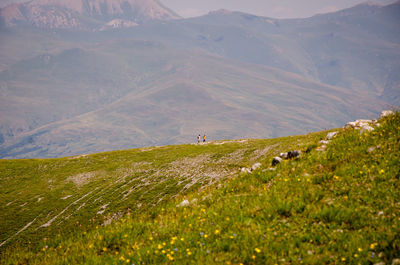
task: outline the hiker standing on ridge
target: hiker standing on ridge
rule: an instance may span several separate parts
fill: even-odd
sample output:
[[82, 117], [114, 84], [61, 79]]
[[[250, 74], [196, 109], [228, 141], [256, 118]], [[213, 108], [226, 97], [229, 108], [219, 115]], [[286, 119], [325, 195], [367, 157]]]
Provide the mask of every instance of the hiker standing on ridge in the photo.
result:
[[206, 141], [206, 135], [204, 133], [203, 139], [203, 143], [207, 142]]
[[199, 134], [197, 138], [198, 144], [200, 143], [201, 139], [201, 135]]

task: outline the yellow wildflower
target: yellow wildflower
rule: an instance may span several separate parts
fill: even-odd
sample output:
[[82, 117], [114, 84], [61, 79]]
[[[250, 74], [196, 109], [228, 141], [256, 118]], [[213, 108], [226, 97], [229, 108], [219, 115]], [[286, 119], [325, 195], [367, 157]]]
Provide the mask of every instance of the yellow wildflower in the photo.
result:
[[219, 233], [221, 232], [217, 229], [216, 231], [215, 229], [215, 235], [221, 234]]
[[262, 251], [258, 248], [255, 248], [255, 250], [258, 254], [259, 253]]

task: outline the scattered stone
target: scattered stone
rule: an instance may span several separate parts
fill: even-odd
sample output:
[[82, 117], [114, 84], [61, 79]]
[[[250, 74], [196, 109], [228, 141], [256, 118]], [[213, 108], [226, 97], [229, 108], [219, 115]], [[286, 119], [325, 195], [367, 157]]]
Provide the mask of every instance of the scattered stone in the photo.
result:
[[283, 159], [288, 159], [288, 153], [287, 152], [285, 153], [280, 153], [279, 157]]
[[348, 122], [345, 126], [344, 128], [347, 129], [356, 128], [356, 122]]
[[324, 145], [326, 145], [330, 143], [330, 141], [328, 140], [322, 140], [318, 143], [320, 143]]
[[400, 264], [400, 259], [393, 259], [392, 261], [392, 265], [396, 265]]
[[301, 155], [301, 151], [297, 150], [293, 150], [295, 151], [289, 151], [288, 154], [288, 158], [290, 159], [298, 157]]
[[374, 128], [368, 125], [363, 125], [361, 128], [360, 134], [361, 133], [370, 132], [374, 130]]
[[263, 172], [270, 171], [274, 171], [277, 169], [272, 167], [271, 168], [265, 169], [264, 168]]
[[326, 150], [326, 145], [323, 145], [319, 147], [315, 150], [317, 151], [320, 151], [321, 152]]
[[186, 198], [185, 200], [184, 200], [179, 204], [177, 205], [180, 207], [184, 207], [189, 206], [190, 203], [189, 202]]
[[376, 263], [373, 265], [385, 265], [385, 263], [383, 262], [378, 262], [380, 263]]
[[381, 117], [380, 115], [381, 119], [383, 117], [389, 116], [394, 114], [393, 111], [389, 110], [385, 110], [381, 112]]
[[197, 201], [197, 199], [195, 198], [190, 201], [191, 204], [195, 204]]
[[373, 152], [376, 148], [377, 147], [371, 146], [373, 147], [369, 147], [367, 151], [369, 153]]
[[241, 173], [251, 173], [251, 170], [248, 168], [243, 167], [242, 169], [241, 167]]
[[274, 157], [272, 161], [272, 166], [274, 166], [282, 162], [282, 158], [278, 157]]
[[331, 132], [327, 134], [326, 139], [327, 140], [331, 140], [339, 133], [335, 131], [336, 132]]
[[60, 199], [65, 200], [72, 196], [73, 195], [68, 195], [62, 198]]
[[262, 164], [260, 163], [256, 163], [251, 167], [251, 171], [253, 171], [261, 167]]

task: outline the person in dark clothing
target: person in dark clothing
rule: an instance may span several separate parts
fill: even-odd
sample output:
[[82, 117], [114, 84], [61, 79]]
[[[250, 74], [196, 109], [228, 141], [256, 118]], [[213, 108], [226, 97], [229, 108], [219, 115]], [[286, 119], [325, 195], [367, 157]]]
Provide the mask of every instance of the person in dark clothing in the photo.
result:
[[206, 135], [204, 133], [203, 139], [203, 143], [207, 142], [206, 141]]

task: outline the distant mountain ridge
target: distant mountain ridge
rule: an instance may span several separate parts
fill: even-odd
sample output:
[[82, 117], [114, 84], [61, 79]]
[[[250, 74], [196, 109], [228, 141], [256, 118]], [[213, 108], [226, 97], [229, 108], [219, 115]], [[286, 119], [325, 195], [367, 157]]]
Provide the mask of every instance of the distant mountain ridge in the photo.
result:
[[0, 14], [3, 26], [10, 27], [22, 24], [27, 24], [42, 28], [86, 29], [92, 29], [111, 22], [116, 19], [121, 19], [128, 22], [140, 24], [146, 21], [155, 20], [167, 20], [179, 18], [177, 14], [163, 6], [156, 0], [66, 0], [62, 1], [58, 0], [33, 0], [26, 3], [14, 4], [1, 9]]

